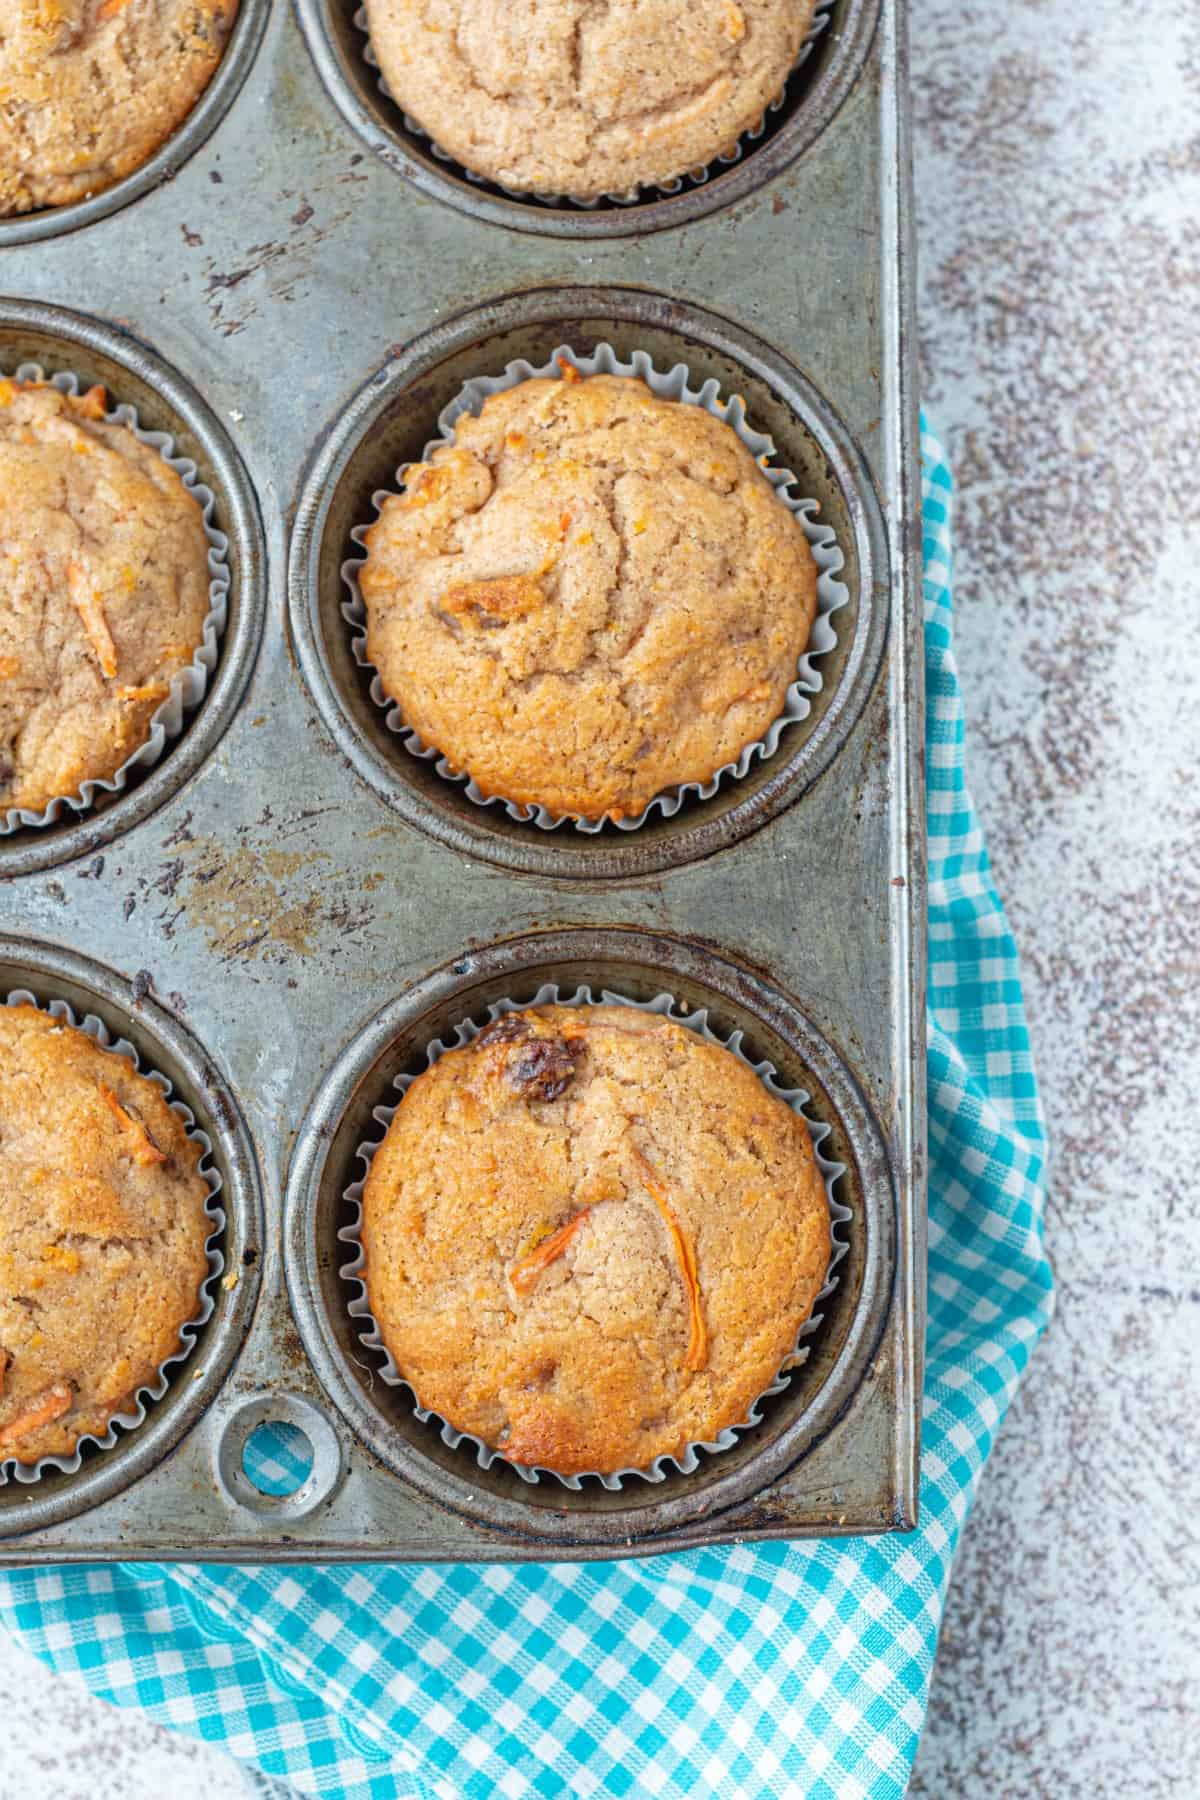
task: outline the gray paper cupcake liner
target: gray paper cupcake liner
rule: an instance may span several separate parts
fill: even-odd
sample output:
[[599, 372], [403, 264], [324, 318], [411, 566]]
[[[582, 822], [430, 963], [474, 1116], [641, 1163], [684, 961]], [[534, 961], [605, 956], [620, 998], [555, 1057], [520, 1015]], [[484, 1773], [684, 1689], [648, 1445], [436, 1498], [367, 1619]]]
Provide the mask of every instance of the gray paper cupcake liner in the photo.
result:
[[[12, 807], [0, 815], [0, 836], [25, 828], [40, 828], [58, 821], [68, 810], [80, 816], [89, 810], [99, 795], [122, 792], [135, 771], [150, 769], [160, 760], [169, 744], [177, 740], [207, 692], [208, 682], [218, 663], [220, 640], [226, 628], [232, 576], [228, 561], [228, 538], [215, 524], [216, 500], [212, 490], [198, 480], [194, 461], [175, 454], [174, 440], [168, 433], [143, 429], [133, 406], [124, 402], [105, 411], [105, 422], [127, 427], [139, 441], [157, 451], [201, 506], [205, 534], [208, 540], [209, 610], [203, 622], [201, 641], [190, 664], [173, 677], [167, 697], [152, 715], [147, 740], [109, 777], [84, 781], [77, 794], [56, 797], [40, 812]], [[75, 373], [61, 372], [49, 378], [49, 384], [65, 394], [78, 395], [83, 386]], [[47, 379], [39, 364], [23, 364], [8, 378], [18, 382], [43, 382]]]
[[[729, 426], [755, 458], [780, 502], [795, 516], [808, 541], [817, 569], [816, 611], [806, 649], [798, 661], [796, 678], [786, 691], [783, 710], [762, 738], [750, 743], [705, 781], [665, 788], [635, 817], [584, 818], [489, 795], [406, 725], [400, 708], [388, 695], [367, 651], [367, 615], [357, 578], [366, 558], [347, 558], [340, 571], [349, 595], [341, 610], [353, 633], [352, 649], [357, 665], [370, 674], [370, 698], [383, 713], [385, 724], [417, 759], [433, 762], [439, 775], [462, 786], [467, 798], [480, 807], [501, 806], [512, 820], [548, 831], [569, 823], [578, 831], [594, 835], [609, 825], [626, 832], [638, 829], [654, 812], [671, 819], [689, 799], [709, 800], [726, 781], [742, 779], [757, 760], [772, 757], [786, 728], [807, 718], [824, 681], [815, 660], [837, 647], [833, 614], [849, 600], [848, 589], [838, 577], [845, 560], [832, 528], [818, 520], [819, 501], [795, 497], [795, 473], [772, 464], [777, 449], [772, 438], [749, 425], [741, 395], [723, 400], [718, 381], [711, 377], [696, 388], [685, 363], [661, 373], [644, 350], [623, 361], [610, 344], [600, 343], [588, 357], [577, 354], [569, 345], [559, 345], [545, 363], [535, 366], [523, 359], [510, 362], [501, 376], [473, 377], [438, 416], [439, 437], [424, 445], [421, 461], [451, 441], [458, 421], [466, 414], [477, 416], [488, 398], [532, 378], [555, 376], [567, 364], [583, 375], [603, 374], [639, 377], [657, 396], [700, 407]], [[377, 513], [392, 493], [378, 489], [372, 498]], [[352, 540], [362, 546], [369, 523], [353, 529]], [[407, 464], [397, 471], [397, 484], [403, 485]]]
[[498, 1462], [532, 1485], [545, 1476], [577, 1492], [585, 1481], [596, 1480], [609, 1491], [618, 1491], [629, 1477], [659, 1484], [671, 1470], [690, 1475], [699, 1467], [699, 1452], [715, 1455], [734, 1446], [742, 1432], [760, 1423], [762, 1403], [786, 1389], [796, 1368], [808, 1359], [810, 1338], [825, 1317], [819, 1309], [838, 1285], [837, 1268], [849, 1249], [845, 1232], [853, 1213], [835, 1196], [835, 1187], [846, 1166], [826, 1155], [822, 1148], [832, 1128], [805, 1110], [812, 1096], [804, 1089], [784, 1089], [770, 1060], [752, 1062], [743, 1049], [740, 1029], [722, 1039], [710, 1026], [705, 1007], [688, 1012], [667, 991], [642, 1002], [603, 988], [598, 999], [586, 983], [564, 997], [556, 983], [545, 983], [530, 1000], [518, 1001], [506, 998], [492, 1004], [481, 1022], [469, 1017], [458, 1024], [450, 1041], [435, 1038], [426, 1048], [426, 1067], [432, 1067], [446, 1052], [472, 1042], [487, 1025], [507, 1013], [545, 1005], [622, 1005], [662, 1015], [733, 1054], [761, 1080], [769, 1092], [806, 1120], [824, 1186], [830, 1214], [832, 1249], [825, 1280], [775, 1380], [762, 1391], [739, 1424], [724, 1428], [713, 1440], [692, 1442], [678, 1455], [662, 1455], [646, 1468], [627, 1468], [608, 1475], [597, 1471], [567, 1476], [551, 1469], [514, 1464], [473, 1434], [460, 1431], [437, 1413], [420, 1405], [413, 1389], [395, 1365], [370, 1306], [362, 1271], [366, 1262], [361, 1240], [363, 1188], [373, 1159], [415, 1075], [400, 1074], [393, 1083], [400, 1100], [372, 1109], [380, 1134], [360, 1143], [355, 1154], [364, 1171], [343, 1193], [352, 1216], [337, 1236], [353, 1252], [338, 1273], [355, 1292], [346, 1309], [358, 1328], [358, 1343], [379, 1358], [377, 1373], [387, 1386], [406, 1388], [413, 1399], [413, 1412], [420, 1421], [438, 1424], [442, 1441], [454, 1451], [466, 1445], [483, 1471]]
[[64, 1024], [81, 1030], [103, 1048], [123, 1057], [162, 1090], [171, 1108], [183, 1121], [188, 1137], [201, 1146], [203, 1153], [196, 1167], [209, 1188], [205, 1209], [212, 1226], [205, 1244], [209, 1271], [198, 1289], [196, 1314], [180, 1328], [181, 1346], [160, 1364], [154, 1380], [136, 1389], [133, 1409], [112, 1415], [105, 1433], [82, 1435], [70, 1455], [46, 1456], [29, 1465], [13, 1457], [0, 1458], [0, 1486], [12, 1480], [28, 1486], [50, 1470], [72, 1475], [81, 1467], [85, 1447], [103, 1451], [115, 1447], [121, 1434], [133, 1431], [145, 1421], [148, 1402], [160, 1400], [167, 1391], [174, 1370], [193, 1353], [198, 1329], [211, 1317], [215, 1307], [215, 1284], [225, 1269], [220, 1242], [227, 1218], [218, 1200], [224, 1183], [212, 1159], [212, 1144], [207, 1134], [196, 1126], [194, 1115], [183, 1101], [171, 1098], [173, 1085], [159, 1071], [141, 1068], [137, 1049], [124, 1038], [114, 1039], [102, 1019], [90, 1013], [79, 1020], [68, 1002], [55, 999], [44, 1005], [31, 991], [16, 989], [3, 995], [2, 1005], [30, 1004]]
[[770, 120], [787, 102], [787, 87], [810, 56], [815, 44], [829, 25], [835, 0], [818, 0], [808, 32], [779, 96], [772, 100], [756, 123], [742, 132], [734, 148], [668, 182], [635, 186], [622, 193], [606, 193], [597, 197], [581, 197], [508, 187], [468, 168], [438, 144], [416, 118], [400, 107], [381, 71], [370, 37], [365, 5], [358, 8], [352, 21], [363, 37], [363, 59], [374, 72], [379, 90], [400, 110], [405, 129], [426, 143], [432, 156], [474, 186], [494, 188], [512, 199], [551, 208], [567, 207], [589, 211], [604, 205], [635, 206], [649, 194], [666, 198], [682, 192], [686, 185], [701, 186], [715, 173], [733, 166], [763, 137]]

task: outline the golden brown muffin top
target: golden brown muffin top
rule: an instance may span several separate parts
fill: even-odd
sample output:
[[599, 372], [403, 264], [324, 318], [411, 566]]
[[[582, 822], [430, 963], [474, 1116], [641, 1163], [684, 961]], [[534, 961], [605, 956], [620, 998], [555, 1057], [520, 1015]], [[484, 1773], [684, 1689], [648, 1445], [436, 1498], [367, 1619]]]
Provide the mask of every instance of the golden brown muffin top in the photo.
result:
[[193, 658], [210, 605], [208, 546], [200, 504], [160, 454], [123, 425], [107, 423], [102, 387], [75, 398], [50, 386], [0, 380], [0, 814], [11, 807], [40, 811], [54, 798], [75, 796], [84, 781], [109, 778], [147, 738], [153, 715], [169, 694], [171, 681]]
[[0, 1189], [4, 1197], [0, 1234], [0, 1457], [34, 1462], [46, 1455], [68, 1455], [82, 1435], [103, 1433], [112, 1414], [124, 1411], [180, 1344], [180, 1327], [197, 1315], [207, 1267], [207, 1184], [196, 1168], [203, 1154], [155, 1083], [137, 1072], [126, 1057], [100, 1047], [83, 1032], [26, 1004], [0, 1007]]
[[368, 655], [407, 723], [488, 795], [588, 818], [638, 815], [655, 795], [678, 783], [703, 782], [763, 735], [782, 710], [816, 611], [816, 567], [804, 532], [731, 427], [699, 406], [660, 398], [635, 377], [580, 377], [530, 380], [488, 398], [478, 416], [460, 419], [452, 443], [405, 471], [405, 492], [388, 498], [364, 539], [369, 553], [358, 579], [368, 619]]
[[364, 1276], [370, 1307], [397, 1368], [425, 1407], [519, 1463], [571, 1474], [641, 1468], [740, 1423], [787, 1359], [826, 1275], [831, 1253], [830, 1212], [806, 1123], [735, 1056], [673, 1021], [623, 1005], [547, 1006], [504, 1015], [465, 1047], [446, 1053], [409, 1087], [371, 1164], [363, 1195]]
[[816, 0], [539, 0], [535, 9], [505, 0], [365, 0], [370, 37], [382, 73], [397, 103], [421, 124], [438, 146], [469, 169], [510, 189], [585, 199], [667, 182], [732, 151], [781, 92], [810, 27]]
[[223, 55], [239, 0], [4, 0], [0, 7], [0, 217], [78, 201], [103, 190], [140, 167], [188, 114], [207, 85]]

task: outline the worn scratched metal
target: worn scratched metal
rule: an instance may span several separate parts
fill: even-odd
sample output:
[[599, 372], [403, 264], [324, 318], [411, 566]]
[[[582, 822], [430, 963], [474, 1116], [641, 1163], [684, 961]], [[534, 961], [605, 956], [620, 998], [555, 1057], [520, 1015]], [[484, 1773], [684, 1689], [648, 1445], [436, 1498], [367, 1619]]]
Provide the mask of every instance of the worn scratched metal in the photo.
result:
[[[607, 215], [548, 212], [481, 191], [434, 167], [349, 56], [351, 5], [298, 0], [297, 14], [277, 3], [240, 92], [168, 183], [60, 233], [49, 216], [1, 235], [0, 368], [31, 358], [102, 380], [184, 441], [215, 489], [234, 544], [237, 601], [218, 679], [190, 732], [153, 773], [103, 814], [0, 842], [0, 975], [103, 1013], [174, 1078], [206, 1121], [228, 1174], [231, 1260], [242, 1270], [152, 1421], [72, 1477], [0, 1487], [0, 1560], [195, 1557], [261, 1560], [575, 1557], [649, 1551], [736, 1538], [896, 1529], [914, 1518], [923, 1312], [923, 819], [916, 465], [903, 21], [896, 1], [838, 0], [832, 29], [764, 147], [705, 191]], [[525, 1486], [449, 1452], [353, 1361], [337, 1275], [339, 1198], [361, 1122], [427, 1037], [502, 992], [525, 992], [549, 976], [701, 1001], [814, 1092], [849, 1167], [853, 1250], [809, 1364], [737, 1448], [687, 1476], [617, 1494]], [[431, 435], [438, 406], [466, 368], [601, 335], [684, 360], [740, 390], [840, 534], [852, 593], [812, 718], [742, 784], [634, 834], [540, 834], [470, 805], [386, 738], [339, 634], [337, 567], [370, 489]], [[255, 1496], [237, 1470], [244, 1435], [264, 1416], [306, 1425], [318, 1451], [310, 1483], [289, 1501]]]

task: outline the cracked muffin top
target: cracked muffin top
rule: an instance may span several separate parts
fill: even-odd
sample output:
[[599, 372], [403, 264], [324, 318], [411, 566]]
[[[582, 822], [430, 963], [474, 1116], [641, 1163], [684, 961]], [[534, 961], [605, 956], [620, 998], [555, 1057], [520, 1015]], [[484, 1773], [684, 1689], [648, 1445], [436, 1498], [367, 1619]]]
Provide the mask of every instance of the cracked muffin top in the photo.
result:
[[4, 0], [0, 7], [0, 217], [83, 200], [134, 172], [159, 148], [193, 108], [222, 58], [239, 0]]
[[55, 797], [75, 797], [84, 781], [109, 778], [148, 738], [152, 718], [200, 644], [210, 603], [208, 545], [200, 504], [158, 452], [123, 425], [106, 422], [103, 387], [76, 398], [43, 383], [0, 382], [0, 813], [15, 807], [39, 812]]
[[379, 67], [396, 102], [460, 165], [509, 189], [586, 200], [668, 182], [731, 152], [780, 94], [801, 49], [815, 10], [815, 0], [541, 0], [518, 7], [505, 0], [365, 0], [369, 32]]
[[47, 1455], [67, 1455], [85, 1433], [103, 1434], [111, 1415], [129, 1409], [138, 1388], [153, 1382], [160, 1364], [180, 1347], [180, 1327], [197, 1315], [207, 1268], [207, 1184], [196, 1168], [203, 1154], [155, 1083], [137, 1072], [126, 1057], [100, 1047], [84, 1033], [24, 1003], [0, 1008], [0, 1182], [5, 1204], [0, 1236], [0, 1457], [31, 1463]]
[[826, 1276], [832, 1245], [827, 1200], [806, 1123], [734, 1055], [675, 1022], [622, 1005], [553, 1006], [504, 1014], [465, 1047], [448, 1052], [411, 1084], [373, 1160], [364, 1188], [362, 1236], [369, 1304], [397, 1367], [423, 1405], [518, 1463], [572, 1474], [642, 1468], [739, 1423], [788, 1358]]
[[404, 471], [405, 490], [388, 498], [364, 539], [368, 554], [358, 579], [368, 619], [368, 656], [408, 725], [487, 795], [585, 818], [637, 816], [664, 788], [706, 780], [764, 733], [783, 710], [816, 610], [816, 567], [804, 532], [731, 427], [696, 405], [658, 398], [637, 378], [603, 375], [581, 378], [564, 364], [564, 379], [533, 378], [487, 399], [479, 416], [460, 419], [452, 442]]

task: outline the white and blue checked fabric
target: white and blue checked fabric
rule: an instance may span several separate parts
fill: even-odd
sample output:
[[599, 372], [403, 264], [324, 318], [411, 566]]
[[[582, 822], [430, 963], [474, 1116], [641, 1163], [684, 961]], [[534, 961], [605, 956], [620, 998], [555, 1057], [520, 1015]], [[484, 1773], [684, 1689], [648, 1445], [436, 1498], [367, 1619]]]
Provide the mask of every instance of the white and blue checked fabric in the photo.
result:
[[[307, 1793], [357, 1800], [574, 1800], [627, 1794], [673, 1800], [890, 1800], [903, 1794], [916, 1750], [953, 1554], [994, 1439], [1051, 1309], [1051, 1277], [1041, 1238], [1044, 1136], [1023, 1011], [1017, 962], [965, 782], [963, 716], [951, 646], [950, 477], [936, 440], [923, 438], [929, 853], [930, 1298], [920, 1528], [908, 1537], [749, 1546], [607, 1565], [305, 1569], [117, 1566], [9, 1573], [0, 1578], [0, 1620], [51, 1666], [82, 1678], [97, 1695], [214, 1742]], [[289, 1450], [270, 1446], [266, 1477], [278, 1480]]]

